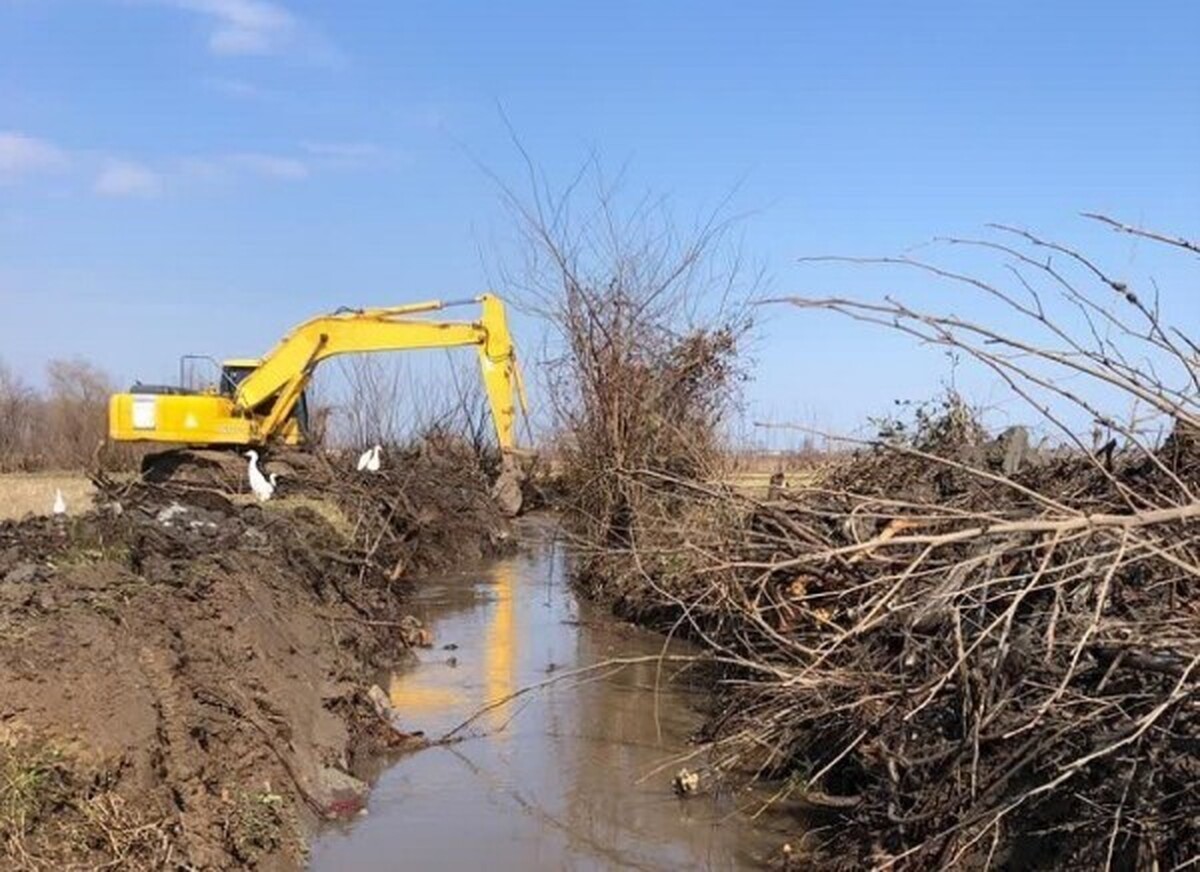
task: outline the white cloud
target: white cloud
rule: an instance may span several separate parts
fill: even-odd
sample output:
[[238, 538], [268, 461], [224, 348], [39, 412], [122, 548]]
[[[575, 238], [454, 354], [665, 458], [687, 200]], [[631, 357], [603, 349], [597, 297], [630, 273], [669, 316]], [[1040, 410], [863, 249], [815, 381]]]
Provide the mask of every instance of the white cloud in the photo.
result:
[[210, 17], [213, 25], [209, 38], [209, 48], [216, 54], [241, 55], [271, 54], [282, 50], [295, 36], [297, 21], [287, 9], [268, 0], [164, 0], [171, 5]]
[[308, 166], [302, 161], [294, 158], [255, 153], [244, 153], [226, 156], [224, 159], [230, 166], [260, 175], [283, 179], [303, 179], [308, 177], [310, 173]]
[[155, 197], [162, 193], [163, 185], [162, 176], [143, 165], [126, 161], [111, 161], [105, 166], [94, 183], [93, 190], [102, 196], [119, 197]]
[[361, 142], [305, 142], [300, 145], [307, 153], [319, 157], [346, 160], [364, 160], [380, 156], [382, 152], [381, 148], [373, 143]]
[[272, 55], [291, 53], [322, 63], [337, 63], [341, 56], [314, 28], [299, 18], [283, 5], [273, 0], [150, 0], [206, 17], [211, 27], [208, 38], [208, 47], [213, 54], [231, 56]]
[[205, 86], [226, 96], [246, 100], [265, 100], [273, 96], [270, 92], [252, 83], [237, 79], [210, 77], [202, 80]]
[[297, 158], [263, 153], [244, 152], [232, 154], [188, 157], [178, 162], [179, 171], [183, 176], [196, 181], [210, 183], [227, 183], [240, 176], [251, 175], [286, 181], [304, 180], [310, 176], [311, 170], [307, 163]]
[[348, 170], [379, 169], [396, 162], [399, 156], [373, 143], [358, 141], [333, 141], [319, 142], [309, 141], [301, 143], [301, 148], [309, 156], [312, 166], [317, 169]]
[[49, 142], [16, 132], [8, 131], [0, 131], [0, 182], [13, 181], [25, 176], [39, 173], [52, 172], [66, 167], [69, 162], [66, 152]]
[[35, 175], [63, 171], [73, 184], [86, 184], [90, 178], [90, 191], [97, 196], [123, 198], [156, 198], [168, 192], [179, 192], [181, 183], [194, 182], [222, 185], [255, 178], [292, 182], [306, 180], [315, 173], [377, 166], [390, 156], [381, 147], [367, 142], [306, 142], [293, 154], [244, 151], [182, 157], [150, 163], [89, 150], [67, 151], [45, 140], [13, 131], [0, 131], [0, 187]]

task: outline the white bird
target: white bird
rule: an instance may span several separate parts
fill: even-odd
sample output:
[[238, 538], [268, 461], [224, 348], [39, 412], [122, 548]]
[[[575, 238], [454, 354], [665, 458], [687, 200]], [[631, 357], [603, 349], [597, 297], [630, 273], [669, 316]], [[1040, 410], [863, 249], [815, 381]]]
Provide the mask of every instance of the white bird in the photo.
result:
[[244, 455], [249, 458], [248, 475], [250, 487], [260, 502], [264, 502], [272, 498], [276, 485], [277, 474], [272, 473], [269, 480], [263, 475], [258, 466], [258, 453], [254, 450], [250, 450]]
[[365, 451], [360, 456], [357, 463], [357, 471], [379, 472], [381, 465], [381, 445], [377, 444]]
[[56, 489], [55, 498], [53, 504], [53, 514], [61, 516], [66, 514], [67, 509], [65, 500], [63, 495], [61, 489]]

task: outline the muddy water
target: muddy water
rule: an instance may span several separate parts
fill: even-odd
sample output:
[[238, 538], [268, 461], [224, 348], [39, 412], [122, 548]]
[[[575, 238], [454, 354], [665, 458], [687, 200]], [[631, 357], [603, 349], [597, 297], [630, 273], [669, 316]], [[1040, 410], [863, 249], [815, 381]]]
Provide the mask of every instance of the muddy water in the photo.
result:
[[[649, 662], [582, 681], [566, 678], [490, 711], [473, 725], [470, 739], [451, 746], [429, 748], [393, 762], [376, 780], [366, 816], [323, 833], [313, 846], [312, 870], [474, 869], [752, 869], [777, 853], [786, 838], [785, 821], [760, 818], [752, 823], [742, 809], [757, 809], [756, 796], [676, 798], [670, 780], [700, 720], [685, 685]], [[413, 609], [435, 633], [435, 648], [421, 652], [421, 662], [391, 677], [389, 692], [404, 728], [440, 737], [488, 702], [574, 669], [610, 659], [660, 653], [662, 637], [626, 626], [574, 597], [567, 582], [565, 550], [553, 541], [552, 528], [542, 523], [528, 531], [536, 543], [529, 552], [474, 572], [430, 580], [422, 585]]]

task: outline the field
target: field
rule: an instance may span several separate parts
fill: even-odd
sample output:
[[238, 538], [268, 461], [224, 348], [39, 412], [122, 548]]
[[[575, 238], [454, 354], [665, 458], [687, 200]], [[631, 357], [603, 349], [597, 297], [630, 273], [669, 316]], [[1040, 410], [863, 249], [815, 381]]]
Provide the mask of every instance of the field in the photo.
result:
[[0, 475], [0, 520], [15, 520], [30, 515], [45, 515], [51, 513], [57, 489], [62, 491], [69, 515], [77, 515], [89, 510], [95, 490], [88, 478], [78, 473], [52, 472], [48, 473], [13, 473]]
[[[734, 471], [722, 478], [722, 483], [746, 496], [759, 499], [767, 497], [771, 489], [772, 472], [752, 471]], [[813, 465], [802, 468], [783, 472], [783, 489], [790, 489], [811, 486], [821, 479], [821, 467]]]

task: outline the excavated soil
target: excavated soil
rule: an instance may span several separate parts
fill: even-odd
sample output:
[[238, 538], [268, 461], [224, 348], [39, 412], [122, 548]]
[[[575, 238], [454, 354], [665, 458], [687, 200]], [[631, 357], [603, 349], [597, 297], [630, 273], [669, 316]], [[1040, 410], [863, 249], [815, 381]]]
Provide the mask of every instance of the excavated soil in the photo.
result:
[[0, 524], [0, 864], [7, 868], [301, 868], [308, 838], [318, 820], [357, 813], [367, 789], [353, 774], [364, 757], [409, 741], [372, 688], [373, 676], [405, 655], [407, 646], [431, 643], [427, 632], [404, 612], [404, 592], [419, 571], [489, 555], [507, 547], [509, 529], [488, 495], [487, 481], [460, 458], [413, 453], [380, 476], [340, 475], [328, 462], [294, 473], [281, 488], [280, 498], [262, 506], [217, 484], [137, 484], [119, 489], [103, 481], [95, 510], [76, 518], [36, 518]]

